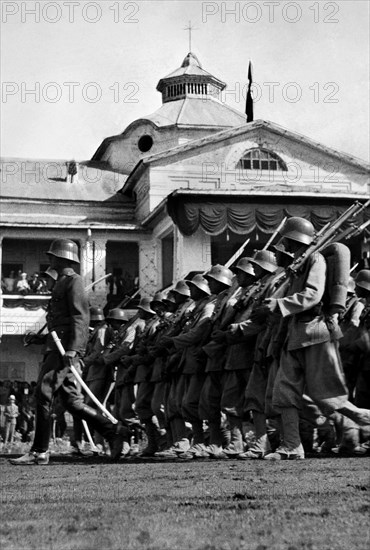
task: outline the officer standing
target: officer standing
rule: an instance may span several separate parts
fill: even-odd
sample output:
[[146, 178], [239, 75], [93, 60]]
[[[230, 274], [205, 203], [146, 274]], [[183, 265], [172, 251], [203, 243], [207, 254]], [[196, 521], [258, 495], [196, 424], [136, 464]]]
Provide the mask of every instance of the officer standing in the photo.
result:
[[[51, 262], [51, 268], [57, 270], [58, 278], [52, 292], [47, 320], [49, 333], [47, 341], [46, 351], [35, 391], [36, 405], [36, 421], [34, 441], [30, 450], [26, 455], [10, 461], [16, 465], [46, 465], [49, 461], [49, 455], [48, 451], [50, 436], [50, 410], [53, 397], [57, 395], [63, 405], [72, 415], [85, 420], [109, 442], [111, 449], [111, 456], [113, 460], [119, 458], [123, 444], [123, 438], [127, 435], [123, 427], [115, 425], [96, 410], [84, 403], [83, 395], [76, 386], [74, 377], [70, 370], [70, 365], [79, 366], [80, 357], [84, 354], [88, 338], [89, 314], [88, 298], [85, 292], [82, 278], [74, 270], [75, 265], [79, 263], [77, 243], [66, 239], [54, 240], [47, 252]], [[56, 332], [66, 352], [64, 357], [61, 356], [51, 336], [52, 331]]]

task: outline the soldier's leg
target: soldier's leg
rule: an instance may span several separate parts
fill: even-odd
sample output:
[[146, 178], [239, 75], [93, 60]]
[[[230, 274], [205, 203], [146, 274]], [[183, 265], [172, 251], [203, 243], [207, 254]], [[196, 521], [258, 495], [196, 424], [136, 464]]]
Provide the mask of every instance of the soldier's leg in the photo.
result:
[[185, 393], [183, 397], [182, 406], [183, 415], [184, 419], [191, 423], [193, 431], [193, 445], [204, 444], [204, 439], [203, 422], [199, 417], [199, 400], [205, 377], [203, 373], [201, 374], [193, 374], [189, 376], [188, 384]]
[[157, 426], [153, 419], [154, 415], [151, 406], [151, 401], [154, 389], [154, 383], [149, 381], [139, 382], [136, 398], [136, 405], [135, 409], [139, 417], [140, 421], [144, 424], [148, 442], [147, 446], [141, 453], [142, 456], [153, 456], [158, 450], [159, 431]]
[[231, 433], [231, 440], [224, 452], [230, 456], [237, 456], [244, 451], [243, 434], [243, 418], [245, 407], [245, 391], [249, 377], [250, 371], [243, 369], [238, 370], [229, 370], [225, 371], [221, 401], [221, 408], [223, 413], [226, 414]]
[[327, 342], [306, 348], [306, 373], [307, 393], [318, 405], [325, 415], [337, 411], [360, 425], [370, 425], [370, 410], [363, 408], [359, 408], [348, 400], [348, 391], [346, 386], [338, 349], [337, 342]]
[[68, 373], [58, 391], [58, 393], [65, 407], [72, 415], [85, 420], [91, 424], [92, 428], [100, 434], [103, 438], [107, 440], [111, 448], [111, 458], [115, 460], [119, 458], [122, 450], [123, 441], [128, 441], [130, 436], [130, 432], [128, 428], [121, 425], [114, 424], [97, 410], [85, 404], [82, 394], [77, 387], [72, 373]]
[[156, 382], [154, 386], [154, 390], [152, 395], [151, 404], [151, 408], [154, 414], [157, 418], [161, 429], [165, 429], [166, 427], [165, 409], [164, 405], [166, 384], [165, 382]]
[[44, 453], [49, 449], [50, 432], [51, 428], [50, 423], [50, 419], [51, 405], [55, 386], [57, 379], [56, 368], [63, 367], [61, 356], [58, 351], [52, 351], [45, 356], [35, 390], [34, 396], [36, 401], [35, 422], [35, 431], [34, 440], [31, 448], [31, 452]]
[[35, 433], [33, 442], [29, 453], [19, 458], [9, 461], [15, 465], [48, 464], [49, 459], [48, 452], [51, 426], [50, 425], [50, 414], [51, 406], [55, 385], [57, 381], [57, 368], [63, 369], [63, 365], [61, 357], [58, 351], [53, 351], [46, 354], [41, 368], [34, 395], [36, 401], [35, 422]]
[[308, 348], [290, 351], [283, 349], [280, 361], [280, 366], [275, 381], [272, 404], [274, 408], [280, 412], [281, 416], [282, 433], [283, 439], [282, 444], [274, 453], [269, 454], [264, 458], [273, 460], [305, 458], [299, 434], [299, 411], [301, 404], [305, 380], [304, 372], [305, 364], [305, 353]]
[[209, 446], [215, 446], [221, 449], [223, 440], [223, 437], [221, 429], [221, 407], [222, 385], [222, 371], [211, 371], [206, 374], [205, 380], [200, 393], [198, 415], [201, 420], [208, 420], [209, 430]]

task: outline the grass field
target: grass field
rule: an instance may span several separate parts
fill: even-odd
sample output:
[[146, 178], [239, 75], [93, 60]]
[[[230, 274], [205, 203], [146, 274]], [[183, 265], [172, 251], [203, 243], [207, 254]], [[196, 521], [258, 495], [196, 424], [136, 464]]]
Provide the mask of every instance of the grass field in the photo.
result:
[[11, 466], [4, 456], [0, 457], [1, 477], [1, 517], [0, 550], [76, 550], [134, 550], [138, 549], [155, 550], [250, 550], [282, 549], [287, 550], [333, 550], [368, 549], [370, 545], [369, 516], [370, 509], [369, 458], [314, 458], [303, 461], [271, 463], [266, 461], [210, 460], [195, 461], [123, 460], [115, 464], [96, 458], [73, 458], [61, 455], [54, 457], [48, 466]]

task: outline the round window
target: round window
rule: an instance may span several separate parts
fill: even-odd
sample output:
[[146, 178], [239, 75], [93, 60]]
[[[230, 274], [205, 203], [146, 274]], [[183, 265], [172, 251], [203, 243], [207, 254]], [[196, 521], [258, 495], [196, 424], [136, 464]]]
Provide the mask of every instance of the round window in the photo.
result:
[[138, 142], [138, 146], [141, 152], [146, 152], [150, 150], [153, 144], [153, 140], [151, 136], [149, 135], [145, 135], [141, 137]]

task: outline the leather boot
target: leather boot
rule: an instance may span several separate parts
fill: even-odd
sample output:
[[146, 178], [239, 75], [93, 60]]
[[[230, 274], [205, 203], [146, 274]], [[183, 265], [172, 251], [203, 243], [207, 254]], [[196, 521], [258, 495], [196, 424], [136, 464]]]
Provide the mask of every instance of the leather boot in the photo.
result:
[[356, 407], [354, 404], [349, 401], [347, 401], [345, 406], [336, 411], [340, 413], [344, 416], [348, 417], [360, 426], [365, 426], [370, 425], [370, 410]]
[[140, 456], [146, 457], [150, 457], [155, 455], [158, 450], [157, 439], [158, 434], [156, 425], [154, 424], [152, 420], [147, 420], [144, 424], [148, 442], [147, 447], [141, 452]]
[[225, 454], [229, 456], [237, 456], [244, 451], [243, 437], [242, 430], [242, 419], [235, 417], [230, 416], [228, 419], [230, 427], [231, 438], [230, 443], [224, 450]]

